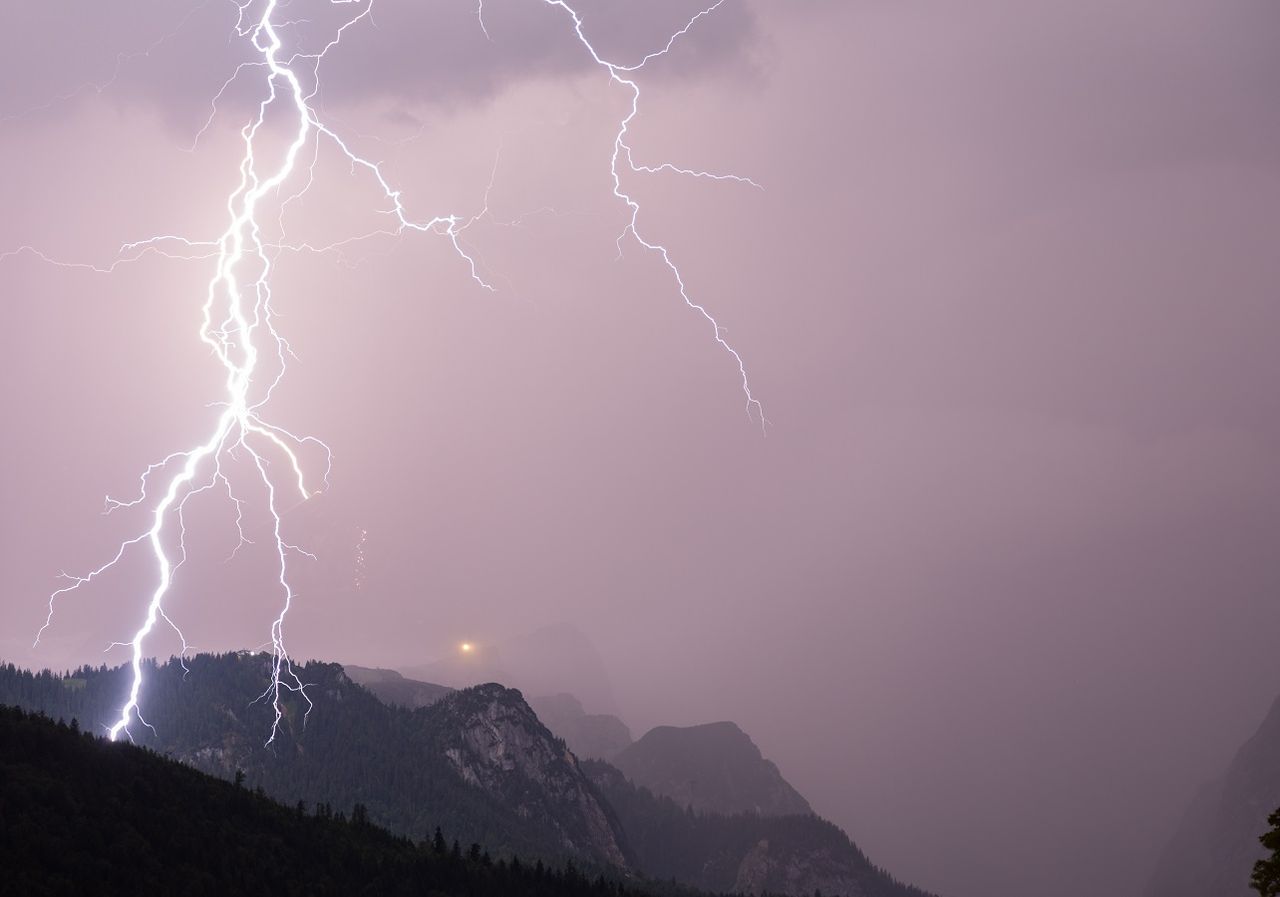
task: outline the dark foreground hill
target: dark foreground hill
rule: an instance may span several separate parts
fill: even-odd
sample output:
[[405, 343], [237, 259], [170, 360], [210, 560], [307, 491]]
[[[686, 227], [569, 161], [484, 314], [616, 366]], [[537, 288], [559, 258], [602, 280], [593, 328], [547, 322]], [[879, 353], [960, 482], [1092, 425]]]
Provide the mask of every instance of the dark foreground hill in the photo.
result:
[[477, 846], [465, 851], [440, 839], [418, 845], [369, 824], [364, 807], [354, 806], [350, 819], [320, 804], [314, 814], [301, 804], [291, 810], [241, 786], [211, 777], [130, 744], [109, 743], [76, 727], [0, 706], [0, 894], [32, 896], [161, 894], [188, 897], [260, 894], [315, 897], [359, 895], [390, 897], [621, 897], [641, 892], [601, 877], [591, 881], [570, 866], [562, 870], [492, 859]]

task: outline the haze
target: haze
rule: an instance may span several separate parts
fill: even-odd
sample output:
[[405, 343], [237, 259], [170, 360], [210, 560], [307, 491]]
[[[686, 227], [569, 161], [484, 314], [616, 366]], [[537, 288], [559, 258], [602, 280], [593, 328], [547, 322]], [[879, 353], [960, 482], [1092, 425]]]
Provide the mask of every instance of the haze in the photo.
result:
[[[1089, 0], [1066, 4], [728, 0], [648, 75], [633, 141], [641, 162], [746, 174], [765, 188], [660, 175], [631, 178], [648, 231], [670, 246], [693, 293], [727, 326], [772, 424], [766, 437], [745, 413], [735, 367], [653, 257], [614, 242], [626, 219], [609, 191], [608, 155], [623, 96], [585, 59], [554, 10], [527, 0], [486, 0], [487, 42], [467, 1], [380, 0], [376, 27], [353, 33], [326, 70], [323, 108], [402, 186], [411, 209], [480, 212], [488, 184], [491, 215], [468, 234], [499, 292], [478, 291], [444, 239], [421, 237], [281, 256], [275, 294], [298, 359], [273, 401], [278, 421], [325, 438], [336, 455], [332, 489], [286, 516], [290, 536], [319, 557], [297, 570], [300, 598], [286, 631], [293, 655], [382, 666], [422, 665], [464, 640], [492, 645], [562, 621], [581, 629], [605, 658], [618, 711], [638, 735], [651, 725], [736, 720], [810, 802], [895, 876], [948, 897], [1136, 895], [1196, 785], [1218, 773], [1280, 690], [1279, 532], [1280, 124], [1280, 7], [1262, 0]], [[42, 646], [30, 647], [60, 569], [79, 574], [102, 562], [141, 517], [100, 517], [103, 493], [127, 496], [142, 469], [205, 431], [219, 371], [195, 338], [208, 263], [149, 257], [106, 274], [48, 264], [26, 250], [0, 259], [7, 438], [1, 442], [0, 657], [27, 666], [119, 662], [151, 581], [139, 563], [64, 602]], [[220, 231], [251, 91], [234, 84], [193, 150], [213, 96], [238, 63], [227, 42], [234, 6], [153, 1], [121, 10], [85, 2], [15, 6], [0, 37], [0, 252], [29, 244], [53, 259], [109, 265], [120, 243], [164, 232], [204, 238]], [[196, 649], [221, 650], [262, 644], [278, 605], [259, 545], [224, 563], [236, 540], [231, 512], [213, 500], [188, 517], [190, 555], [170, 605]], [[291, 238], [321, 246], [379, 225], [367, 184], [322, 157], [327, 178], [285, 221]], [[582, 3], [610, 50], [636, 59], [696, 3]]]

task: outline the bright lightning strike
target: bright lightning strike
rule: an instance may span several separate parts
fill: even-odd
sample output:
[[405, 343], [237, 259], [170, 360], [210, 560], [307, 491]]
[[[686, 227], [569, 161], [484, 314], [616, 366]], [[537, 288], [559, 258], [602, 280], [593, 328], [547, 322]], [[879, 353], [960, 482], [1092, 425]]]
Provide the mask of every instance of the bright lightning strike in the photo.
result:
[[[282, 503], [287, 493], [304, 502], [327, 486], [331, 453], [320, 439], [299, 436], [265, 418], [264, 408], [285, 372], [292, 348], [276, 327], [272, 304], [273, 249], [321, 251], [378, 235], [399, 236], [411, 230], [446, 237], [480, 289], [493, 290], [462, 243], [464, 231], [488, 212], [469, 217], [452, 214], [414, 219], [378, 165], [353, 151], [318, 115], [312, 101], [318, 91], [320, 61], [340, 43], [346, 31], [371, 15], [374, 0], [328, 0], [357, 10], [318, 53], [284, 55], [278, 14], [282, 0], [239, 1], [235, 36], [251, 45], [257, 59], [240, 64], [214, 99], [207, 129], [227, 88], [247, 71], [261, 73], [266, 96], [241, 132], [243, 147], [238, 182], [225, 201], [229, 225], [217, 240], [197, 241], [165, 234], [125, 245], [108, 267], [56, 260], [29, 246], [0, 255], [0, 259], [25, 251], [58, 266], [91, 268], [104, 274], [151, 253], [192, 260], [213, 259], [198, 335], [224, 369], [224, 396], [204, 440], [145, 468], [137, 497], [124, 501], [108, 498], [106, 510], [149, 505], [150, 526], [122, 543], [107, 562], [82, 576], [66, 576], [70, 584], [50, 594], [46, 620], [35, 641], [52, 625], [57, 600], [113, 570], [130, 551], [145, 546], [154, 563], [155, 582], [141, 623], [129, 641], [132, 676], [127, 700], [108, 732], [113, 740], [137, 721], [149, 726], [139, 711], [145, 642], [160, 622], [174, 629], [187, 652], [186, 638], [164, 609], [177, 572], [186, 558], [185, 510], [194, 496], [218, 490], [235, 506], [240, 545], [248, 543], [243, 526], [244, 499], [233, 479], [238, 451], [247, 458], [265, 495], [280, 607], [270, 628], [271, 678], [260, 699], [270, 701], [275, 715], [267, 743], [274, 741], [284, 714], [282, 696], [291, 690], [312, 705], [286, 651], [283, 626], [295, 598], [288, 576], [290, 558], [309, 554], [286, 540], [282, 531]], [[618, 237], [619, 252], [628, 237], [663, 261], [683, 302], [712, 326], [714, 339], [736, 363], [748, 415], [766, 425], [761, 405], [752, 392], [744, 362], [708, 309], [692, 298], [668, 247], [641, 232], [639, 202], [623, 188], [623, 168], [637, 174], [667, 172], [759, 186], [749, 179], [674, 166], [637, 164], [628, 138], [639, 109], [641, 90], [633, 74], [671, 50], [680, 37], [726, 2], [719, 0], [696, 14], [659, 49], [626, 66], [603, 58], [586, 35], [579, 11], [566, 0], [540, 0], [565, 12], [583, 49], [629, 97], [629, 107], [619, 122], [609, 161], [614, 195], [627, 209], [627, 223]], [[295, 179], [302, 182], [279, 203], [278, 215], [312, 186], [321, 143], [336, 147], [354, 171], [363, 171], [379, 191], [393, 226], [326, 247], [270, 245], [265, 241], [259, 216], [270, 197], [281, 195]], [[289, 141], [277, 158], [269, 159], [259, 145], [270, 111], [279, 106], [287, 112]], [[326, 459], [318, 488], [303, 461], [308, 445]], [[488, 36], [483, 0], [476, 1], [478, 27]], [[272, 462], [284, 462], [285, 478], [272, 474]], [[309, 146], [310, 164], [299, 164]], [[468, 654], [474, 646], [464, 642], [459, 649]]]

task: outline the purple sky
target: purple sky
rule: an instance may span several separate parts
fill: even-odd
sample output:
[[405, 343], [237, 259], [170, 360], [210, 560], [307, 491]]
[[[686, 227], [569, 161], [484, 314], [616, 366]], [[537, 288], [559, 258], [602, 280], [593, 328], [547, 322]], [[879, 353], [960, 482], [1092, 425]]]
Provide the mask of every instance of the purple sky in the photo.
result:
[[[634, 729], [734, 718], [808, 798], [893, 874], [951, 897], [1135, 895], [1194, 786], [1220, 771], [1280, 689], [1280, 552], [1280, 302], [1280, 114], [1280, 7], [1264, 0], [1085, 0], [1068, 4], [730, 0], [645, 75], [636, 160], [748, 174], [765, 189], [657, 175], [629, 177], [649, 234], [669, 244], [692, 291], [727, 327], [773, 424], [766, 439], [744, 414], [734, 366], [652, 256], [614, 242], [626, 218], [609, 191], [608, 152], [626, 97], [592, 67], [556, 12], [533, 0], [486, 0], [487, 42], [466, 0], [379, 0], [373, 27], [353, 29], [324, 71], [323, 113], [402, 187], [410, 211], [478, 213], [498, 153], [488, 219], [467, 233], [498, 293], [478, 291], [446, 240], [425, 235], [360, 243], [343, 254], [284, 253], [274, 283], [283, 326], [300, 357], [273, 402], [275, 420], [327, 439], [335, 454], [333, 489], [285, 516], [289, 535], [319, 556], [296, 572], [301, 597], [286, 632], [293, 654], [379, 665], [420, 664], [460, 641], [499, 642], [550, 621], [573, 620], [607, 656], [621, 712]], [[102, 647], [131, 635], [151, 578], [141, 562], [66, 600], [40, 649], [29, 647], [59, 570], [87, 571], [143, 524], [141, 516], [100, 517], [103, 493], [126, 496], [145, 464], [201, 438], [215, 412], [219, 370], [196, 337], [209, 262], [148, 258], [107, 275], [51, 266], [26, 252], [0, 260], [8, 438], [1, 442], [0, 657], [38, 666], [125, 658]], [[207, 239], [220, 232], [255, 82], [234, 85], [193, 152], [213, 95], [245, 55], [229, 38], [234, 6], [153, 0], [119, 9], [85, 2], [27, 4], [10, 13], [0, 41], [0, 252], [29, 244], [58, 259], [108, 265], [120, 243], [166, 232]], [[260, 645], [278, 608], [260, 540], [231, 565], [232, 514], [214, 499], [188, 515], [190, 555], [169, 605], [198, 649]], [[322, 245], [381, 225], [368, 182], [322, 154], [315, 189], [284, 218], [290, 239]], [[635, 60], [685, 20], [696, 3], [583, 1], [589, 30], [611, 54]], [[333, 10], [299, 1], [300, 41], [323, 41]]]

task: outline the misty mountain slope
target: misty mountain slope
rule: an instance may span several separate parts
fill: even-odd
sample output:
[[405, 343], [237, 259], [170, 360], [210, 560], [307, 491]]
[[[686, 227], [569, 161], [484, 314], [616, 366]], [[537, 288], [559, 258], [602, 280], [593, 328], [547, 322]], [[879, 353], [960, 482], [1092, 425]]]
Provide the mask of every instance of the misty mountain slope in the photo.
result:
[[[611, 815], [571, 754], [544, 727], [515, 691], [492, 685], [449, 695], [429, 707], [412, 711], [386, 705], [349, 679], [337, 664], [309, 663], [298, 671], [315, 706], [308, 718], [302, 697], [290, 693], [284, 702], [285, 716], [274, 744], [264, 746], [275, 713], [260, 697], [270, 659], [262, 655], [201, 655], [188, 660], [189, 676], [176, 661], [148, 667], [143, 699], [144, 711], [157, 732], [135, 724], [132, 735], [142, 744], [225, 779], [244, 769], [248, 783], [287, 803], [324, 801], [340, 808], [364, 803], [371, 821], [412, 837], [423, 837], [438, 825], [465, 843], [478, 842], [495, 851], [551, 858], [564, 857], [601, 865], [620, 865], [625, 854]], [[80, 721], [88, 730], [101, 731], [122, 703], [127, 685], [122, 669], [82, 669], [67, 679], [47, 673], [35, 674], [0, 666], [0, 702]]]
[[728, 814], [748, 812], [764, 815], [812, 814], [811, 806], [782, 776], [775, 764], [765, 759], [747, 734], [732, 722], [719, 722], [689, 727], [662, 726], [655, 728], [616, 755], [611, 762], [633, 782], [694, 810]]
[[0, 709], [0, 893], [36, 897], [43, 895], [183, 895], [189, 897], [223, 897], [230, 894], [323, 897], [357, 895], [388, 897], [606, 897], [640, 893], [632, 887], [602, 880], [590, 881], [580, 874], [497, 860], [477, 850], [452, 852], [443, 841], [418, 845], [369, 824], [355, 806], [350, 820], [320, 805], [314, 815], [301, 807], [287, 808], [255, 793], [126, 743], [109, 743], [89, 733], [8, 707]]
[[1269, 828], [1266, 817], [1280, 805], [1280, 698], [1276, 699], [1256, 733], [1240, 748], [1223, 777], [1199, 789], [1184, 815], [1178, 829], [1162, 853], [1145, 893], [1146, 897], [1246, 897], [1255, 893], [1248, 886], [1253, 863], [1266, 853], [1257, 840]]
[[629, 782], [619, 770], [602, 761], [584, 761], [583, 765], [617, 813], [639, 867], [654, 878], [668, 878], [702, 889], [750, 894], [781, 894], [806, 897], [816, 892], [847, 897], [928, 897], [927, 893], [896, 881], [886, 872], [874, 866], [838, 827], [812, 814], [777, 816], [742, 813], [731, 815], [698, 812]]
[[573, 694], [560, 694], [530, 698], [529, 703], [546, 726], [558, 736], [564, 739], [574, 754], [581, 758], [610, 760], [633, 742], [630, 730], [622, 720], [610, 714], [587, 714], [580, 701]]
[[429, 706], [454, 691], [451, 687], [407, 678], [395, 670], [363, 667], [349, 664], [342, 664], [343, 670], [352, 681], [366, 688], [385, 703], [412, 709]]

